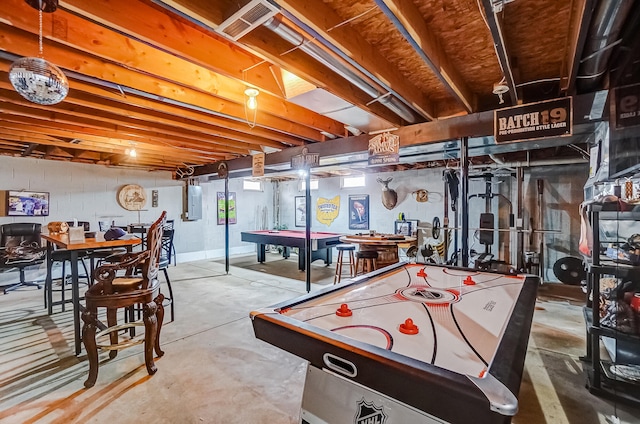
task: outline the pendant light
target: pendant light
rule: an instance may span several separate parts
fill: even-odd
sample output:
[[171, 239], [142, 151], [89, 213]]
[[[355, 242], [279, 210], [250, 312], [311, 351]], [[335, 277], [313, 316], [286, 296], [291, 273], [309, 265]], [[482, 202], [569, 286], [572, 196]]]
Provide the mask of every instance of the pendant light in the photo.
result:
[[38, 57], [24, 57], [12, 63], [9, 73], [9, 78], [15, 90], [27, 100], [37, 104], [46, 105], [51, 105], [59, 103], [67, 96], [69, 88], [68, 80], [62, 71], [55, 65], [43, 59], [42, 12], [51, 13], [57, 9], [58, 0], [25, 0], [28, 5], [39, 11], [39, 52]]
[[[246, 100], [244, 105], [245, 111], [245, 115], [246, 121], [250, 128], [254, 128], [256, 121], [258, 103], [257, 101], [257, 97], [259, 94], [259, 90], [250, 87], [245, 89], [244, 93], [246, 97]], [[253, 115], [250, 117], [251, 113]]]

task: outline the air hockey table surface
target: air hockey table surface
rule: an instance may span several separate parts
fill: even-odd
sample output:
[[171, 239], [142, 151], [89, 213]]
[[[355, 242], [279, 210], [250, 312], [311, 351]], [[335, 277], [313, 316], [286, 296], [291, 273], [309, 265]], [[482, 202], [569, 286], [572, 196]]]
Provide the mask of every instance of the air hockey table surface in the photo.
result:
[[[383, 395], [432, 416], [435, 422], [505, 423], [517, 412], [517, 398], [539, 281], [537, 277], [526, 275], [510, 275], [449, 267], [400, 263], [336, 286], [251, 313], [254, 330], [256, 337], [308, 360], [311, 368], [323, 370], [354, 385]], [[359, 407], [361, 412], [364, 405], [374, 405], [363, 398]]]

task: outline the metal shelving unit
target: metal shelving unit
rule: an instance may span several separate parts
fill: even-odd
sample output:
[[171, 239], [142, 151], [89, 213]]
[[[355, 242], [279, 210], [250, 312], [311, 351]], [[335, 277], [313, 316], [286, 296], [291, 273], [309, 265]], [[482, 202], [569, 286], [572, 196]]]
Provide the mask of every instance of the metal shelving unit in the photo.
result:
[[[614, 260], [602, 254], [602, 244], [608, 241], [601, 241], [600, 234], [601, 221], [640, 221], [640, 211], [617, 211], [618, 204], [590, 205], [589, 214], [593, 239], [592, 256], [586, 261], [587, 275], [587, 303], [584, 309], [587, 337], [586, 355], [582, 358], [587, 366], [587, 386], [590, 392], [600, 396], [640, 405], [640, 379], [628, 379], [612, 371], [613, 366], [640, 364], [640, 335], [625, 333], [616, 328], [602, 326], [600, 316], [600, 280], [602, 276], [610, 275], [618, 279], [618, 284], [628, 281], [640, 281], [640, 267]], [[605, 347], [610, 359], [602, 358], [601, 347]]]

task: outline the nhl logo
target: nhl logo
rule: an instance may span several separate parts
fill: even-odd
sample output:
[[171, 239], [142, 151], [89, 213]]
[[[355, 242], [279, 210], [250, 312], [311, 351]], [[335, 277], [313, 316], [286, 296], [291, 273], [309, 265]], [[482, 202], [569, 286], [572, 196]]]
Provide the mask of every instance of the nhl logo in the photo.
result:
[[384, 424], [386, 420], [387, 416], [384, 412], [382, 407], [378, 407], [372, 402], [366, 402], [363, 397], [362, 400], [357, 403], [358, 410], [355, 416], [354, 421], [355, 424]]

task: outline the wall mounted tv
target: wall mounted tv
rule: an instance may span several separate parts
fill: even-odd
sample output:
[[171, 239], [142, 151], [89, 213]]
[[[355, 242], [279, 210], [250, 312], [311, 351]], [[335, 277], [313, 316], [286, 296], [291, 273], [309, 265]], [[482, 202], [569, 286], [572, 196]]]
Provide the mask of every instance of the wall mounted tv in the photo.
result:
[[7, 216], [49, 216], [49, 192], [15, 191], [9, 190], [7, 193]]

